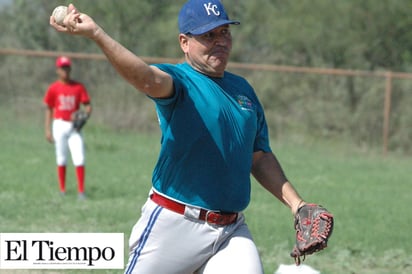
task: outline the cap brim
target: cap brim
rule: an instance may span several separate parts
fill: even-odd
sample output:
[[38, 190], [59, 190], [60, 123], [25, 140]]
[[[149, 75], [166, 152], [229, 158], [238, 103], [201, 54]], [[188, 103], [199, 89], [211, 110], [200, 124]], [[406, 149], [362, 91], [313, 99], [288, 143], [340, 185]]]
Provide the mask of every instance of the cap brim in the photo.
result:
[[238, 25], [241, 23], [239, 21], [227, 20], [218, 20], [220, 21], [215, 21], [206, 25], [199, 27], [188, 32], [188, 34], [197, 35], [201, 35], [210, 31], [218, 27], [229, 24]]

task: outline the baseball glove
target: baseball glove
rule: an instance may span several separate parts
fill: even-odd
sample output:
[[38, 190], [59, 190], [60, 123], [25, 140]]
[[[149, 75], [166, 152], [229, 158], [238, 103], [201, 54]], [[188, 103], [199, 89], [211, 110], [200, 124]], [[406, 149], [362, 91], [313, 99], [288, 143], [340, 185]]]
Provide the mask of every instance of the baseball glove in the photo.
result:
[[83, 111], [79, 110], [80, 111], [76, 111], [73, 115], [73, 127], [76, 131], [80, 131], [86, 123], [89, 117], [89, 115]]
[[321, 250], [327, 247], [328, 240], [332, 233], [334, 224], [333, 215], [325, 208], [316, 204], [306, 204], [300, 207], [295, 215], [295, 222], [294, 222], [296, 233], [296, 243], [290, 255], [295, 259], [296, 265], [299, 265], [301, 261], [301, 257], [305, 260], [305, 256]]

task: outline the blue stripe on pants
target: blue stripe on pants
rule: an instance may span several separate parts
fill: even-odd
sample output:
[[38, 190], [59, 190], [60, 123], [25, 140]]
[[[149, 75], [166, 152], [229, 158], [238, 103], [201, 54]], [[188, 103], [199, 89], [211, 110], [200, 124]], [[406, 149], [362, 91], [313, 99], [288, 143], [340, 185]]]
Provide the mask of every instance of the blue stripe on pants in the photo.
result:
[[128, 268], [125, 272], [125, 274], [131, 274], [133, 270], [139, 257], [141, 252], [145, 245], [156, 220], [158, 217], [162, 209], [162, 207], [158, 206], [152, 212], [147, 225], [140, 238], [138, 246], [134, 249], [133, 257]]

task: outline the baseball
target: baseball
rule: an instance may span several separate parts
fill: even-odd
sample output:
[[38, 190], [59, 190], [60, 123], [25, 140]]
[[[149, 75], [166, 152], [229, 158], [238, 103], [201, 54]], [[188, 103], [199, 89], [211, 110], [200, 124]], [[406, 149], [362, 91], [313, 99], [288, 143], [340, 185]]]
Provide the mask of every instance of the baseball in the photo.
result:
[[54, 18], [57, 24], [62, 25], [63, 25], [63, 23], [64, 19], [67, 14], [67, 7], [65, 6], [57, 6], [53, 11], [52, 15]]

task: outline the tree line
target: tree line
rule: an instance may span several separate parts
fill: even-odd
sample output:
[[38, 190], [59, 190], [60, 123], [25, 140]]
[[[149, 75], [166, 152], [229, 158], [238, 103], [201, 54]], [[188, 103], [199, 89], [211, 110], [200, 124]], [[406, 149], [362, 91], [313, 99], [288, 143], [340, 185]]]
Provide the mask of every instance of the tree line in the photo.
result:
[[[222, 0], [230, 17], [240, 21], [240, 25], [231, 27], [234, 42], [231, 61], [285, 65], [367, 70], [386, 70], [408, 72], [412, 70], [412, 18], [409, 13], [412, 8], [412, 0], [346, 0], [342, 1], [316, 0], [287, 1], [283, 0]], [[81, 10], [90, 15], [113, 37], [138, 55], [162, 57], [181, 58], [182, 54], [178, 44], [177, 14], [185, 0], [140, 0], [63, 1], [37, 0], [15, 0], [0, 7], [0, 24], [2, 29], [0, 48], [11, 48], [95, 53], [100, 51], [92, 42], [82, 38], [58, 34], [48, 24], [48, 18], [56, 5], [73, 3]], [[356, 138], [359, 143], [364, 141], [378, 143], [380, 139], [381, 125], [377, 116], [381, 116], [382, 109], [380, 104], [382, 83], [349, 77], [343, 79], [303, 77], [284, 75], [273, 75], [251, 71], [243, 72], [254, 85], [270, 115], [275, 117], [271, 123], [276, 135], [284, 129], [281, 123], [289, 124], [280, 115], [286, 111], [303, 123], [302, 127], [317, 134], [358, 134]], [[408, 136], [412, 136], [412, 130], [406, 129], [412, 120], [412, 112], [408, 110], [410, 105], [410, 82], [394, 83], [396, 91], [392, 102], [397, 109], [392, 116], [392, 134], [395, 148], [408, 148]], [[0, 71], [5, 71], [4, 65], [14, 66], [5, 56]], [[330, 106], [332, 98], [342, 105]], [[102, 89], [97, 79], [91, 85]], [[83, 69], [91, 72], [88, 65], [82, 62]], [[8, 77], [6, 73], [1, 73], [0, 78]], [[7, 85], [0, 92], [7, 92]], [[51, 72], [45, 69], [44, 74]], [[14, 90], [18, 83], [13, 84]]]
[[[241, 25], [232, 28], [235, 44], [232, 60], [239, 62], [269, 63], [304, 66], [321, 66], [367, 70], [381, 69], [399, 71], [407, 71], [411, 69], [412, 57], [412, 18], [409, 13], [412, 7], [412, 2], [408, 0], [365, 0], [361, 1], [353, 0], [338, 1], [318, 0], [287, 1], [283, 0], [257, 0], [253, 1], [223, 0], [230, 17], [241, 21]], [[15, 47], [33, 49], [79, 51], [88, 51], [95, 52], [96, 48], [86, 40], [56, 35], [48, 26], [48, 17], [55, 6], [72, 2], [80, 9], [91, 15], [109, 33], [127, 47], [139, 54], [149, 56], [180, 57], [181, 53], [176, 43], [177, 31], [177, 14], [184, 1], [157, 0], [153, 1], [147, 0], [137, 1], [131, 0], [73, 1], [15, 0], [0, 10], [0, 20], [3, 35], [0, 39], [2, 47]]]

